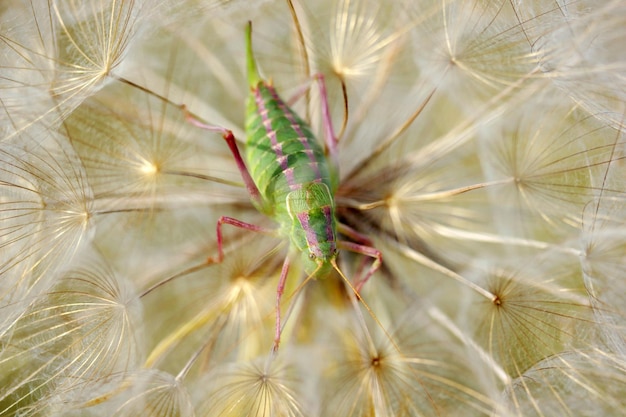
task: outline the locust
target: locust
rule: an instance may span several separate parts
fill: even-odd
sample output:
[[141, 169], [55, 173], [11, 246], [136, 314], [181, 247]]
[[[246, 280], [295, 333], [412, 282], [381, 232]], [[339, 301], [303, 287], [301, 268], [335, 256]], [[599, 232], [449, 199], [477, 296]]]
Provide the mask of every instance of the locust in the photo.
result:
[[[300, 254], [307, 280], [314, 278], [324, 278], [333, 270], [337, 271], [357, 296], [362, 286], [381, 267], [382, 255], [367, 237], [337, 220], [335, 209], [335, 196], [339, 183], [339, 171], [337, 149], [338, 141], [333, 129], [325, 83], [323, 75], [317, 74], [311, 78], [318, 83], [321, 99], [325, 144], [323, 148], [311, 128], [278, 94], [271, 81], [264, 80], [259, 73], [252, 46], [252, 23], [248, 22], [245, 30], [247, 78], [250, 91], [247, 101], [245, 130], [246, 134], [245, 160], [239, 151], [236, 138], [231, 130], [218, 126], [206, 124], [186, 111], [186, 117], [189, 122], [203, 129], [221, 133], [233, 156], [254, 207], [280, 225], [277, 229], [271, 229], [225, 216], [219, 217], [216, 229], [218, 253], [217, 257], [208, 258], [208, 263], [221, 263], [224, 257], [222, 228], [224, 224], [251, 231], [276, 235], [290, 241], [290, 249], [283, 263], [276, 293], [276, 318], [273, 351], [278, 351], [281, 334], [281, 317], [280, 306], [290, 265], [291, 259]], [[338, 250], [346, 250], [374, 259], [363, 276], [353, 282], [349, 281], [337, 265]], [[341, 234], [352, 240], [340, 240]]]

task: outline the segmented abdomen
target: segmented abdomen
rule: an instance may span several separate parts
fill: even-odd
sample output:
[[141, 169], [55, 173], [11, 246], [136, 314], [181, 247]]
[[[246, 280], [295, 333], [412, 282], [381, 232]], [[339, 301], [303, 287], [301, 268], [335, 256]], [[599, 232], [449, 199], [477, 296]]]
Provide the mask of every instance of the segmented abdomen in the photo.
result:
[[265, 209], [273, 213], [286, 212], [286, 196], [290, 191], [301, 188], [302, 184], [310, 182], [323, 182], [332, 190], [327, 160], [322, 148], [306, 123], [282, 101], [272, 86], [261, 81], [252, 92], [248, 102], [246, 129], [247, 138], [246, 161], [250, 172], [267, 206]]

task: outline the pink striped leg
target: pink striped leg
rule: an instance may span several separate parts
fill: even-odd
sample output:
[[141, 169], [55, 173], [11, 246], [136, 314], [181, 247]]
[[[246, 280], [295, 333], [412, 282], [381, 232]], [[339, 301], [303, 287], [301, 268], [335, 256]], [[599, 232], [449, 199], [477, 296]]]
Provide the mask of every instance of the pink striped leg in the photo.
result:
[[[355, 283], [355, 287], [358, 292], [369, 279], [380, 267], [382, 263], [382, 253], [377, 249], [373, 247], [373, 242], [366, 236], [346, 225], [339, 222], [338, 227], [339, 233], [345, 235], [357, 243], [346, 241], [342, 241], [338, 242], [339, 247], [352, 252], [361, 254], [374, 259], [374, 261], [362, 278], [358, 279]], [[364, 263], [362, 263], [357, 271], [357, 275], [361, 275], [361, 272], [364, 267]]]
[[338, 159], [337, 148], [338, 140], [335, 134], [330, 113], [330, 110], [327, 91], [323, 74], [318, 73], [313, 76], [318, 82], [319, 90], [322, 103], [322, 118], [324, 129], [325, 142], [332, 162], [335, 168], [338, 169]]
[[274, 230], [255, 225], [248, 223], [226, 216], [223, 216], [218, 219], [216, 230], [218, 249], [218, 258], [214, 260], [211, 256], [206, 261], [211, 264], [216, 263], [222, 263], [224, 256], [223, 249], [222, 224], [228, 224], [232, 226], [251, 231], [260, 233], [273, 234]]
[[[226, 224], [255, 232], [271, 234], [275, 232], [271, 229], [265, 228], [238, 220], [230, 217], [223, 216], [218, 219], [217, 228], [218, 259], [208, 258], [207, 263], [221, 263], [224, 259], [223, 248], [222, 225]], [[276, 294], [276, 311], [275, 334], [273, 348], [273, 352], [277, 351], [280, 343], [281, 329], [281, 312], [280, 307], [282, 296], [284, 292], [287, 277], [289, 269], [289, 258], [286, 257], [282, 268]]]
[[185, 115], [186, 120], [195, 126], [209, 131], [221, 133], [229, 148], [235, 160], [251, 199], [255, 205], [259, 208], [263, 207], [263, 202], [259, 191], [251, 176], [239, 151], [236, 143], [236, 139], [231, 130], [218, 126], [206, 124], [199, 120], [188, 111], [184, 105], [181, 107]]
[[356, 253], [373, 258], [374, 261], [367, 271], [365, 275], [354, 283], [355, 289], [359, 292], [363, 286], [369, 279], [380, 267], [382, 263], [382, 253], [378, 249], [368, 246], [358, 244], [353, 242], [345, 241], [338, 241], [337, 245], [339, 249], [347, 250]]

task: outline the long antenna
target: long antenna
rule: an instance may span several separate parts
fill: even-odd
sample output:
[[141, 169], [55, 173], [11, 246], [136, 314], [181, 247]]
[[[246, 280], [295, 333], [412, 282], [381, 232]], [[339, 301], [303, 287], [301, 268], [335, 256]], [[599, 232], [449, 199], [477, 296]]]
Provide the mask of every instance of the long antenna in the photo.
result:
[[337, 264], [335, 258], [330, 261], [333, 267], [352, 291], [355, 297], [351, 297], [355, 304], [355, 309], [356, 309], [367, 336], [370, 345], [374, 350], [374, 343], [368, 330], [363, 316], [362, 315], [360, 310], [356, 304], [357, 302], [361, 303], [375, 322], [382, 330], [397, 352], [401, 353], [399, 346], [395, 342], [391, 335], [382, 324], [368, 304], [363, 300], [358, 291], [346, 276], [342, 273]]

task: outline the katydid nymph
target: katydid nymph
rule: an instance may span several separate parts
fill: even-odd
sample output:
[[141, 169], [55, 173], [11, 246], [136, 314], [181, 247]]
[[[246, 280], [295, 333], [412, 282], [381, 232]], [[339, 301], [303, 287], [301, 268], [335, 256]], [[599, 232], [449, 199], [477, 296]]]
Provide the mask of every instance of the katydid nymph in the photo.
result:
[[[276, 324], [273, 351], [278, 349], [281, 334], [280, 303], [289, 269], [290, 259], [295, 253], [300, 253], [307, 278], [323, 278], [333, 270], [337, 271], [357, 295], [362, 286], [380, 266], [382, 261], [381, 252], [371, 246], [369, 239], [345, 225], [339, 223], [336, 217], [334, 195], [339, 183], [338, 173], [337, 142], [332, 125], [324, 80], [321, 74], [313, 77], [318, 83], [322, 100], [322, 113], [325, 137], [325, 150], [311, 131], [310, 127], [280, 97], [271, 83], [262, 79], [258, 71], [252, 48], [252, 26], [249, 21], [246, 30], [247, 75], [250, 91], [248, 99], [245, 131], [247, 136], [245, 159], [240, 155], [233, 132], [225, 128], [205, 124], [187, 113], [187, 117], [190, 122], [199, 127], [222, 134], [232, 153], [254, 206], [259, 211], [276, 221], [280, 226], [276, 231], [224, 216], [220, 217], [217, 223], [218, 257], [209, 259], [209, 263], [220, 263], [223, 259], [222, 225], [226, 224], [255, 232], [273, 233], [290, 240], [290, 251], [283, 264], [277, 290], [276, 303]], [[349, 251], [373, 258], [373, 262], [361, 278], [351, 283], [340, 270], [337, 264], [337, 256], [340, 249]], [[352, 241], [338, 240], [339, 233], [349, 237]]]

